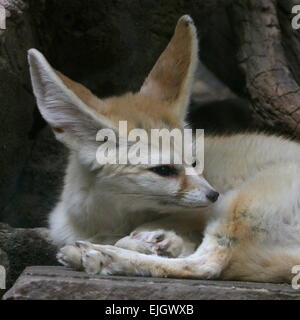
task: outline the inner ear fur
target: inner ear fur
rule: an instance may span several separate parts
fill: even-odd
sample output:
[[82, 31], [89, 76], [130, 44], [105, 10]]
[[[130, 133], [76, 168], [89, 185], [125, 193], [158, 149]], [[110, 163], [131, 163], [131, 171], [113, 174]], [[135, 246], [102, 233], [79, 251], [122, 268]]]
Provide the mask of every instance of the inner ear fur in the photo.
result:
[[63, 75], [59, 72], [54, 70], [47, 61], [45, 57], [36, 49], [30, 49], [28, 52], [28, 58], [33, 89], [39, 110], [44, 118], [51, 126], [58, 140], [64, 143], [72, 149], [77, 149], [88, 142], [94, 143], [99, 129], [112, 127], [111, 122], [99, 110], [100, 106], [105, 104], [90, 92], [87, 88]]
[[61, 71], [53, 70], [56, 74], [62, 81], [66, 87], [70, 90], [84, 103], [88, 106], [97, 111], [104, 109], [104, 105], [98, 97], [94, 95], [91, 91], [81, 84], [69, 78], [65, 75], [60, 72]]
[[196, 29], [192, 19], [186, 15], [179, 19], [173, 36], [168, 45], [157, 61], [144, 83], [140, 91], [141, 94], [145, 95], [149, 95], [158, 99], [168, 101], [174, 105], [174, 111], [181, 117], [185, 116], [191, 93], [194, 75], [197, 67], [198, 57], [198, 43]]

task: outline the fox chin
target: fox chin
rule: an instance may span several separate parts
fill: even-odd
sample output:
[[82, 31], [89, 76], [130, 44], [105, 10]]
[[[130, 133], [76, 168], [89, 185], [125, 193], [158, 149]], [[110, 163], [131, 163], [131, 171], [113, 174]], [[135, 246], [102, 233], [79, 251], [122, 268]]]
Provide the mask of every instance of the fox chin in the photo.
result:
[[[161, 162], [154, 166], [150, 164], [99, 164], [95, 157], [99, 144], [95, 137], [100, 129], [110, 129], [118, 134], [118, 123], [126, 120], [129, 130], [142, 129], [148, 131], [155, 129], [182, 130], [188, 126], [185, 120], [190, 99], [198, 57], [198, 44], [196, 28], [191, 17], [185, 15], [179, 19], [173, 36], [138, 92], [102, 99], [95, 96], [91, 91], [52, 68], [42, 54], [35, 49], [29, 49], [28, 54], [32, 84], [39, 111], [51, 127], [57, 139], [71, 150], [60, 200], [50, 214], [49, 223], [52, 238], [60, 248], [57, 257], [62, 264], [91, 273], [208, 279], [212, 278], [236, 280], [279, 282], [290, 282], [292, 277], [292, 267], [300, 264], [300, 147], [298, 143], [273, 135], [252, 133], [218, 136], [205, 136], [204, 155], [204, 171], [200, 174], [194, 165]], [[156, 150], [158, 157], [164, 159], [164, 150]], [[186, 174], [186, 169], [194, 174]]]

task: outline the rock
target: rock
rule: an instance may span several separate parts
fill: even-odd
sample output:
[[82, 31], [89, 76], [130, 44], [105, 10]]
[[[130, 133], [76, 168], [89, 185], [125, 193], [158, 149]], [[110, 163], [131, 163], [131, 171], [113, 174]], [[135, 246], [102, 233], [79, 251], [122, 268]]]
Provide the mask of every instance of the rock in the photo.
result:
[[[8, 256], [6, 252], [0, 248], [0, 299], [3, 294], [5, 289], [7, 280], [7, 276], [9, 273], [9, 269], [10, 269], [9, 265], [9, 261]], [[3, 277], [3, 269], [4, 267], [5, 276], [4, 280]], [[4, 288], [3, 286], [4, 284]]]
[[9, 271], [9, 261], [8, 256], [6, 252], [4, 250], [0, 249], [0, 266], [3, 266], [8, 274]]
[[24, 269], [29, 265], [56, 265], [58, 264], [55, 257], [57, 249], [52, 243], [48, 234], [48, 230], [44, 228], [26, 229], [12, 228], [7, 225], [0, 223], [0, 248], [2, 252], [5, 252], [4, 261], [7, 260], [6, 264], [9, 268], [7, 275], [7, 288], [9, 288]]
[[25, 5], [23, 1], [1, 0], [0, 4], [5, 6], [7, 10], [7, 17], [6, 30], [0, 30], [0, 77], [1, 81], [0, 94], [0, 117], [1, 121], [0, 134], [0, 219], [1, 222], [1, 212], [8, 202], [12, 199], [17, 187], [18, 179], [29, 157], [32, 144], [29, 134], [31, 130], [33, 122], [33, 112], [35, 105], [34, 99], [32, 94], [29, 90], [29, 79], [26, 53], [26, 49], [32, 46], [34, 42], [28, 15], [25, 9]]
[[242, 282], [222, 281], [186, 280], [154, 278], [131, 277], [109, 276], [90, 276], [85, 273], [72, 271], [66, 268], [60, 267], [38, 267], [27, 267], [13, 287], [4, 295], [3, 299], [8, 300], [29, 300], [42, 299], [57, 300], [65, 299], [120, 300], [158, 300], [162, 299], [175, 300], [214, 300], [221, 299], [228, 300], [243, 299], [274, 300], [287, 299], [300, 300], [300, 292], [292, 289], [290, 285], [286, 284], [274, 284]]
[[9, 19], [10, 18], [15, 15], [21, 15], [26, 6], [25, 2], [22, 0], [0, 0], [0, 5], [4, 6], [6, 10], [6, 15]]
[[19, 178], [18, 187], [18, 192], [2, 211], [3, 221], [11, 225], [26, 227], [35, 227], [38, 225], [47, 226], [47, 219], [49, 213], [60, 196], [66, 163], [67, 155], [67, 150], [62, 144], [55, 140], [52, 132], [48, 126], [41, 130], [36, 136], [34, 145], [32, 146], [30, 158], [27, 162], [25, 167]]
[[201, 104], [208, 103], [216, 101], [221, 101], [227, 99], [237, 99], [237, 96], [223, 83], [201, 62], [203, 61], [199, 61], [199, 65], [197, 70], [194, 84], [193, 89], [192, 100], [194, 104], [192, 107], [196, 104]]

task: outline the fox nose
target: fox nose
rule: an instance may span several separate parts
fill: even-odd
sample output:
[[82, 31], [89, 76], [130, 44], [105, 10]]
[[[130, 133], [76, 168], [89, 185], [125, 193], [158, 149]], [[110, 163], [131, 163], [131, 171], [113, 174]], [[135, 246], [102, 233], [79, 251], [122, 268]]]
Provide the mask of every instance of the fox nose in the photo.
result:
[[219, 196], [219, 193], [216, 191], [210, 191], [206, 196], [210, 201], [214, 203], [215, 202], [216, 202]]

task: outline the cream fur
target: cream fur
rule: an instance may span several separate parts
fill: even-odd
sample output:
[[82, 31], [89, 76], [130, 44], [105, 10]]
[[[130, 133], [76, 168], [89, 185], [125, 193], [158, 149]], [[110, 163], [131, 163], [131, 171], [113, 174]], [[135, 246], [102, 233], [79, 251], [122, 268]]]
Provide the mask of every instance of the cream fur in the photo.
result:
[[[118, 120], [128, 120], [131, 127], [156, 128], [180, 128], [184, 126], [183, 119], [190, 96], [193, 76], [197, 62], [197, 41], [195, 28], [190, 17], [184, 16], [179, 21], [173, 38], [146, 80], [140, 92], [103, 100], [91, 96], [90, 92], [64, 76], [54, 72], [42, 55], [35, 50], [28, 51], [33, 87], [41, 113], [53, 128], [58, 139], [71, 148], [70, 158], [61, 199], [50, 215], [51, 235], [59, 246], [67, 245], [60, 250], [58, 257], [63, 264], [84, 269], [90, 273], [144, 275], [168, 277], [213, 278], [258, 281], [290, 281], [292, 265], [300, 264], [300, 144], [280, 137], [260, 134], [241, 134], [230, 136], [205, 137], [205, 168], [203, 176], [188, 176], [181, 174], [175, 178], [163, 178], [149, 171], [147, 166], [114, 165], [98, 166], [95, 160], [95, 147], [94, 136], [96, 129], [106, 127], [115, 128]], [[222, 194], [214, 206], [206, 198], [207, 193], [215, 188]], [[169, 61], [177, 61], [178, 70], [174, 73], [174, 64]], [[185, 166], [179, 166], [177, 170], [183, 170]]]

